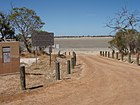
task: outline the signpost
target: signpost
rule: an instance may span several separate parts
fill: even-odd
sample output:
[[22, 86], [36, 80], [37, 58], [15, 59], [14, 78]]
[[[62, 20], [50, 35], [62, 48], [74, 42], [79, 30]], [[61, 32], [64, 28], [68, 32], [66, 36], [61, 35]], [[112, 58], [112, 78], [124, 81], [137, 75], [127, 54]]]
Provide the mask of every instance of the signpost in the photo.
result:
[[50, 58], [50, 68], [51, 66], [51, 56], [52, 50], [52, 46], [49, 46], [49, 50]]

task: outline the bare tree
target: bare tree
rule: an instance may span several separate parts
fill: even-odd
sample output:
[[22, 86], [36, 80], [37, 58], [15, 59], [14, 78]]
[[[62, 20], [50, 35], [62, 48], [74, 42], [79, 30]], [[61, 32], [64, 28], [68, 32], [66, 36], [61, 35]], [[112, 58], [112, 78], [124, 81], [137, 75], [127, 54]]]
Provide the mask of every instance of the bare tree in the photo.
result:
[[132, 12], [132, 13], [128, 11], [126, 7], [124, 8], [122, 8], [121, 11], [120, 10], [117, 14], [116, 12], [116, 17], [112, 18], [106, 25], [107, 27], [111, 28], [115, 31], [122, 30], [126, 31], [128, 29], [134, 29], [138, 27], [140, 23], [140, 18], [138, 14], [140, 12], [136, 11]]

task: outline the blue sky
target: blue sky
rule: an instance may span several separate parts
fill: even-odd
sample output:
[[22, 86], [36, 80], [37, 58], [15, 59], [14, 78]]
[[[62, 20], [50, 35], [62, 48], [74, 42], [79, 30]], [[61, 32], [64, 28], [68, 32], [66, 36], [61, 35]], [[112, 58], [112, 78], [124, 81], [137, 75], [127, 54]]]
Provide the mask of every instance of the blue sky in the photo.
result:
[[127, 6], [128, 10], [133, 11], [137, 10], [140, 11], [140, 0], [1, 0], [0, 5], [0, 10], [3, 11], [9, 11], [11, 7], [11, 3], [14, 7], [22, 7], [24, 6], [30, 9], [32, 9], [36, 11], [37, 15], [39, 15], [41, 17], [42, 21], [46, 23], [43, 28], [43, 30], [56, 33], [54, 34], [57, 35], [108, 35], [113, 30], [106, 27], [105, 28], [105, 24], [110, 20], [108, 19], [115, 17], [115, 13], [117, 13], [122, 7]]

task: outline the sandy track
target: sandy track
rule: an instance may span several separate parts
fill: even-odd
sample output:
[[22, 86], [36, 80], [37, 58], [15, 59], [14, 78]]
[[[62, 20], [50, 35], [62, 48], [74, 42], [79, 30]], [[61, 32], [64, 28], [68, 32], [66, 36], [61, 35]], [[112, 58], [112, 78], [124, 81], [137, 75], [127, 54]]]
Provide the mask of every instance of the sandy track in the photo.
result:
[[3, 104], [10, 105], [140, 105], [140, 67], [136, 66], [132, 64], [124, 63], [117, 61], [105, 58], [94, 55], [82, 55], [78, 57], [78, 60], [84, 64], [82, 73], [81, 74], [81, 78], [62, 81], [57, 82], [56, 84], [51, 85], [46, 88], [44, 88], [38, 89], [29, 93], [24, 93], [18, 94], [12, 97], [7, 97], [7, 101], [6, 99], [5, 102], [1, 102], [1, 105]]

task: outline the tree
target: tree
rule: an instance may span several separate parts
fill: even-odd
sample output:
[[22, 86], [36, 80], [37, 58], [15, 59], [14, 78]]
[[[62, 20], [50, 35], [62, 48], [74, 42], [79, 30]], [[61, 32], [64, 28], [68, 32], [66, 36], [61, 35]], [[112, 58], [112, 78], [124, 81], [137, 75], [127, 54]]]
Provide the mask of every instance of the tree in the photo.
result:
[[138, 46], [140, 43], [138, 42], [138, 38], [140, 38], [140, 37], [137, 30], [136, 30], [139, 26], [140, 21], [140, 17], [138, 16], [138, 12], [135, 11], [135, 12], [130, 13], [126, 8], [122, 8], [122, 10], [116, 14], [116, 17], [111, 19], [109, 23], [106, 26], [113, 29], [115, 32], [116, 30], [115, 38], [111, 41], [109, 43], [116, 48], [121, 52], [126, 53], [129, 51], [133, 53], [140, 47]]
[[110, 20], [106, 25], [107, 27], [111, 28], [115, 31], [123, 30], [126, 31], [128, 29], [135, 29], [140, 26], [138, 25], [140, 22], [140, 18], [138, 13], [140, 12], [136, 11], [132, 12], [132, 13], [128, 11], [126, 7], [125, 8], [121, 8], [123, 9], [117, 13], [116, 12], [116, 17], [111, 19]]
[[29, 39], [28, 39], [32, 33], [33, 30], [38, 30], [42, 28], [44, 24], [41, 20], [39, 16], [38, 17], [34, 10], [29, 9], [25, 7], [21, 7], [23, 8], [13, 8], [10, 15], [10, 19], [12, 22], [12, 24], [16, 29], [22, 36], [22, 39], [26, 47], [28, 52], [31, 53], [31, 49], [30, 46], [31, 45]]
[[111, 46], [112, 49], [113, 47], [118, 49], [119, 51], [120, 52], [126, 54], [128, 51], [126, 39], [125, 32], [121, 30], [119, 31], [115, 34], [115, 35], [114, 39], [110, 41], [109, 42]]
[[138, 34], [137, 30], [132, 29], [128, 29], [128, 31], [127, 29], [125, 33], [126, 39], [126, 40], [128, 48], [131, 53], [135, 53], [136, 49], [137, 44], [136, 46], [138, 40], [137, 39]]
[[3, 12], [0, 12], [0, 28], [1, 40], [6, 41], [7, 38], [11, 38], [9, 39], [14, 38], [15, 31], [13, 27], [11, 26], [9, 18], [9, 15], [7, 15]]
[[140, 51], [140, 32], [138, 32], [136, 38], [136, 51]]
[[111, 46], [111, 47], [115, 47], [116, 48], [121, 52], [127, 54], [128, 52], [128, 51], [132, 53], [134, 53], [138, 50], [140, 49], [140, 34], [137, 30], [131, 29], [127, 29], [126, 31], [122, 30], [121, 30], [117, 32], [116, 33], [114, 39], [110, 41], [109, 42]]

